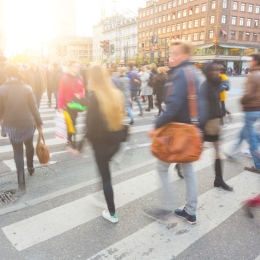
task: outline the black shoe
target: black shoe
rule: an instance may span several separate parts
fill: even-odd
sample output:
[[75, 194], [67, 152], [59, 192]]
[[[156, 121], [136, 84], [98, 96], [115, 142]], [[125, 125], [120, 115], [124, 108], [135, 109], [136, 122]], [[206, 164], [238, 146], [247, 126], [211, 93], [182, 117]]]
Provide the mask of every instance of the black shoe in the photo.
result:
[[182, 173], [180, 165], [177, 163], [175, 167], [176, 170], [178, 175], [182, 180], [184, 177]]
[[185, 219], [188, 223], [192, 225], [196, 224], [196, 215], [190, 215], [187, 213], [186, 213], [185, 209], [181, 210], [182, 209], [176, 209], [175, 212], [176, 215], [181, 218]]
[[31, 176], [32, 176], [35, 170], [33, 166], [32, 167], [28, 167], [28, 171]]
[[134, 123], [135, 122], [131, 120], [129, 123], [129, 125], [133, 125]]
[[246, 167], [244, 168], [247, 172], [248, 171], [255, 173], [260, 174], [260, 170], [255, 168], [254, 166], [250, 167]]
[[223, 179], [220, 179], [216, 177], [214, 183], [214, 187], [220, 187], [224, 189], [225, 190], [229, 191], [233, 191], [233, 188], [229, 186], [225, 183]]
[[145, 110], [145, 111], [150, 112], [150, 109], [148, 108], [146, 109]]

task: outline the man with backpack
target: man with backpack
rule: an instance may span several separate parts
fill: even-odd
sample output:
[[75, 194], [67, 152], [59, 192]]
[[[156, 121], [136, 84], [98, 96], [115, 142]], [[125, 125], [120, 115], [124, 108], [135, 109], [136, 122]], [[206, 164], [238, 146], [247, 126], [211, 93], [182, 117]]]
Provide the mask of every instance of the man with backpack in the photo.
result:
[[137, 103], [140, 111], [139, 117], [143, 115], [143, 110], [141, 105], [138, 99], [138, 93], [140, 89], [141, 85], [141, 81], [139, 76], [134, 70], [133, 64], [131, 62], [128, 66], [128, 73], [127, 71], [126, 75], [130, 80], [130, 85], [129, 87], [131, 91], [131, 99]]

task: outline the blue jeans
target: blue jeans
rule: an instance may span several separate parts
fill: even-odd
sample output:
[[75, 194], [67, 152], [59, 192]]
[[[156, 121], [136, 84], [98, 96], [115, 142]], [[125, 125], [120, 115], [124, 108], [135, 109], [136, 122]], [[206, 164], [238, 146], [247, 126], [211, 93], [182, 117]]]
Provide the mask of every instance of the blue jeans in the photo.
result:
[[140, 112], [141, 114], [142, 112], [142, 107], [139, 101], [137, 96], [138, 92], [139, 91], [132, 91], [131, 93], [131, 97], [133, 101], [137, 102]]
[[260, 169], [260, 154], [258, 148], [259, 150], [259, 139], [258, 134], [256, 130], [254, 125], [258, 118], [259, 120], [260, 116], [260, 111], [254, 111], [252, 112], [245, 112], [245, 120], [246, 128], [248, 136], [248, 140], [250, 148], [250, 151], [254, 161], [254, 165], [256, 169]]
[[131, 105], [129, 104], [130, 105], [126, 105], [125, 108], [132, 122], [133, 120], [134, 122], [134, 115], [133, 114]]

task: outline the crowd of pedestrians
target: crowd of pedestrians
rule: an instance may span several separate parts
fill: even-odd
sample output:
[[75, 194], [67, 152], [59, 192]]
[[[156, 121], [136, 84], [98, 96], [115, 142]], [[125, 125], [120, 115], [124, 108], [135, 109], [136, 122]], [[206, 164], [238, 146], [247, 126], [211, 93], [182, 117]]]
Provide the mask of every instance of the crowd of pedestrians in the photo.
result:
[[[54, 95], [55, 104], [54, 108], [61, 112], [66, 110], [74, 128], [79, 110], [78, 104], [87, 108], [86, 119], [86, 132], [85, 136], [90, 142], [98, 170], [102, 178], [104, 194], [108, 210], [101, 212], [104, 218], [114, 223], [118, 222], [118, 217], [115, 205], [109, 162], [119, 149], [121, 142], [125, 141], [128, 134], [129, 125], [133, 125], [135, 121], [132, 104], [136, 101], [139, 111], [139, 118], [156, 107], [158, 111], [154, 124], [154, 129], [149, 133], [152, 138], [157, 130], [173, 122], [187, 124], [195, 124], [201, 131], [203, 140], [213, 144], [215, 152], [215, 177], [213, 185], [232, 192], [234, 187], [230, 187], [224, 180], [219, 148], [220, 130], [225, 116], [230, 114], [225, 105], [226, 93], [230, 87], [222, 65], [214, 61], [206, 63], [203, 69], [205, 80], [201, 85], [196, 69], [189, 62], [191, 55], [191, 47], [187, 42], [175, 41], [170, 45], [171, 66], [157, 68], [155, 64], [146, 65], [136, 68], [132, 63], [123, 68], [115, 65], [108, 68], [102, 65], [92, 64], [84, 72], [79, 62], [74, 60], [69, 62], [66, 72], [56, 63], [44, 67], [39, 65], [35, 60], [31, 60], [28, 68], [24, 71], [16, 64], [11, 63], [6, 65], [5, 57], [0, 57], [0, 120], [2, 131], [2, 137], [8, 135], [13, 148], [18, 177], [19, 188], [25, 191], [23, 148], [23, 143], [26, 148], [26, 161], [29, 174], [34, 174], [33, 155], [34, 155], [33, 138], [36, 127], [40, 132], [43, 125], [39, 111], [42, 95], [47, 89], [48, 99], [48, 105], [52, 107], [52, 95]], [[241, 131], [239, 138], [239, 145], [244, 138], [248, 141], [254, 164], [252, 167], [244, 167], [248, 171], [259, 174], [260, 168], [259, 138], [255, 128], [255, 123], [260, 116], [260, 53], [251, 54], [250, 72], [241, 101], [245, 115], [245, 125]], [[184, 178], [186, 185], [186, 203], [184, 209], [175, 209], [175, 214], [191, 224], [196, 224], [196, 212], [198, 204], [198, 190], [196, 177], [192, 162], [185, 162], [176, 164], [179, 175]], [[160, 205], [161, 209], [171, 207], [174, 198], [169, 200], [170, 186], [168, 172], [171, 163], [158, 159], [157, 166], [157, 171], [163, 185], [164, 195]], [[188, 90], [192, 86], [195, 100], [198, 110], [198, 118], [192, 118], [190, 112]], [[74, 151], [78, 149], [74, 138], [75, 130], [68, 133], [68, 144]], [[164, 213], [158, 209], [151, 209], [149, 214], [159, 217]], [[130, 119], [129, 124], [125, 127], [123, 120], [127, 114]], [[235, 159], [233, 150], [229, 158]]]

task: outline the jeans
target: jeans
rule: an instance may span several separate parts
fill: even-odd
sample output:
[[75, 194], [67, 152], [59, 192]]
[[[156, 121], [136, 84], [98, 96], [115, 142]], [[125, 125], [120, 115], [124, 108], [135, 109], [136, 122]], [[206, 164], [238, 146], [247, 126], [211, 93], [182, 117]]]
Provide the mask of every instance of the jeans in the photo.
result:
[[243, 140], [248, 140], [247, 129], [246, 131], [246, 126], [244, 126], [240, 131], [238, 135], [238, 137], [237, 144], [236, 142], [232, 149], [230, 153], [232, 155], [234, 155], [240, 146], [242, 144]]
[[259, 150], [259, 139], [258, 134], [256, 130], [254, 125], [258, 118], [259, 120], [260, 116], [260, 111], [255, 111], [251, 112], [245, 112], [245, 120], [246, 128], [248, 136], [248, 139], [250, 151], [254, 161], [254, 164], [255, 168], [260, 170], [260, 154], [258, 148]]
[[131, 97], [133, 101], [135, 101], [138, 105], [140, 112], [141, 114], [142, 112], [142, 107], [138, 99], [137, 94], [139, 92], [135, 91], [132, 91], [131, 93]]
[[[195, 173], [193, 169], [192, 163], [180, 163], [186, 185], [186, 198], [185, 211], [190, 215], [195, 215], [196, 213], [197, 206], [198, 202], [198, 190], [196, 177]], [[158, 160], [157, 165], [157, 171], [163, 185], [163, 203], [169, 199], [170, 190], [169, 175], [168, 171], [170, 166], [170, 163], [168, 163]]]
[[133, 114], [131, 105], [129, 104], [128, 106], [127, 104], [125, 108], [132, 122], [133, 120], [134, 122], [134, 115]]
[[[11, 142], [13, 148], [14, 154], [14, 158], [16, 166], [18, 177], [18, 183], [19, 189], [25, 189], [25, 185], [24, 168], [24, 158], [23, 143], [16, 144]], [[23, 142], [26, 148], [26, 153], [27, 167], [33, 167], [34, 145], [33, 147], [33, 137], [32, 137]]]
[[94, 144], [92, 145], [93, 147], [95, 158], [100, 175], [101, 174], [103, 185], [103, 189], [107, 205], [111, 216], [115, 215], [115, 210], [114, 197], [113, 190], [111, 182], [111, 175], [109, 167], [109, 162], [115, 153], [119, 150], [120, 145], [119, 143], [117, 144]]

